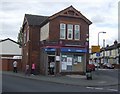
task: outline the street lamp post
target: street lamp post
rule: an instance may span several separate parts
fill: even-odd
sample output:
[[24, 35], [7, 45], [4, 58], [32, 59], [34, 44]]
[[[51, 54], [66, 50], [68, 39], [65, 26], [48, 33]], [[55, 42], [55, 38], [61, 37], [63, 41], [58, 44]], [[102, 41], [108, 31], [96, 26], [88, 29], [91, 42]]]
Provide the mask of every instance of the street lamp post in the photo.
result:
[[[98, 32], [98, 46], [100, 46], [99, 43], [99, 34], [101, 33], [105, 34], [107, 32], [102, 31], [104, 32]], [[98, 71], [98, 67], [99, 55], [98, 57], [97, 65], [97, 69]], [[104, 62], [103, 61], [103, 63], [104, 63]]]
[[105, 32], [98, 32], [98, 47], [99, 45], [99, 34], [102, 33], [107, 33]]
[[103, 39], [103, 65], [105, 62], [105, 39]]

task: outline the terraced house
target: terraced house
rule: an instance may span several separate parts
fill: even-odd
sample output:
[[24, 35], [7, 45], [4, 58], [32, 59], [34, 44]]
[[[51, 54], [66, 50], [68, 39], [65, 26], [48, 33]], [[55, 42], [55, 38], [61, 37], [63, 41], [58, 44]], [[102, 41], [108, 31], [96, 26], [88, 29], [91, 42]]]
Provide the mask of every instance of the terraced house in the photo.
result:
[[72, 6], [69, 7], [51, 16], [43, 16], [37, 15], [25, 14], [25, 15], [22, 27], [23, 39], [22, 49], [23, 53], [23, 60], [22, 58], [23, 65], [23, 69], [24, 69], [26, 64], [28, 64], [31, 66], [32, 62], [36, 64], [36, 73], [40, 73], [46, 75], [50, 74], [49, 73], [50, 62], [54, 62], [55, 63], [54, 68], [54, 74], [70, 74], [75, 73], [73, 74], [85, 73], [86, 69], [86, 62], [90, 61], [89, 60], [89, 25], [93, 23], [80, 13], [80, 11], [77, 10]]
[[105, 48], [101, 48], [100, 52], [100, 56], [98, 57], [97, 58], [96, 53], [92, 53], [90, 54], [90, 58], [96, 60], [99, 58], [100, 61], [98, 62], [103, 65], [106, 64], [110, 63], [111, 64], [115, 66], [115, 68], [119, 68], [120, 66], [120, 43], [119, 43], [116, 41], [113, 42], [115, 43], [111, 45], [107, 45]]

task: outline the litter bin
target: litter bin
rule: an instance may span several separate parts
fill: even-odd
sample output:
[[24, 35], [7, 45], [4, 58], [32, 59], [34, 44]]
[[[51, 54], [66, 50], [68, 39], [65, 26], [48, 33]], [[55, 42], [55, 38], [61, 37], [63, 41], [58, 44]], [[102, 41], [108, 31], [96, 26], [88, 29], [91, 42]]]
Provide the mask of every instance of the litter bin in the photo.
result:
[[91, 70], [87, 70], [86, 72], [86, 76], [87, 80], [92, 80], [92, 71]]

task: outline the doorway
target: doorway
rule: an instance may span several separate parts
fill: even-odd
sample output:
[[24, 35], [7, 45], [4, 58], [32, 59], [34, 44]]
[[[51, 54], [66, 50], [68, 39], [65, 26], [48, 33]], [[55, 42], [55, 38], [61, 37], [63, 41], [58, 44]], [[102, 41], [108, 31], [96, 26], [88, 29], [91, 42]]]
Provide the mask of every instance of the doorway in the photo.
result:
[[53, 55], [49, 55], [48, 58], [48, 75], [54, 75], [55, 73], [55, 56]]

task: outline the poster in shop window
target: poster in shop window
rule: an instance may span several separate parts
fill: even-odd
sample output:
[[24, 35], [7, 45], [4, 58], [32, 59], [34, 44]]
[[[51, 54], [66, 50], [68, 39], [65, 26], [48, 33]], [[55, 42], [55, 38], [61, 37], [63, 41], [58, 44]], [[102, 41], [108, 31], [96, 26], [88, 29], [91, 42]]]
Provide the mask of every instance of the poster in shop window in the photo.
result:
[[62, 62], [62, 70], [66, 70], [67, 68], [67, 63], [66, 62]]
[[56, 56], [56, 61], [60, 61], [60, 56]]
[[66, 57], [62, 57], [61, 62], [62, 60], [62, 65], [61, 63], [62, 70], [67, 70], [67, 57], [65, 56]]
[[67, 57], [67, 65], [72, 65], [72, 57]]

